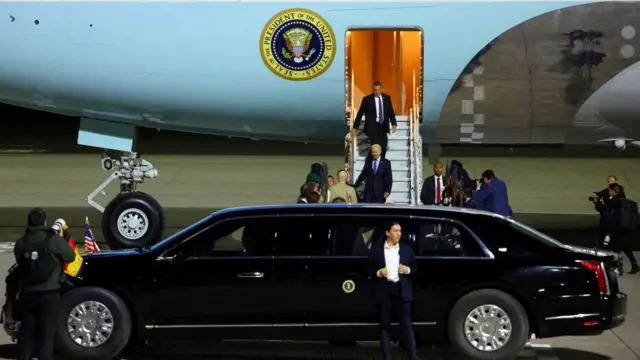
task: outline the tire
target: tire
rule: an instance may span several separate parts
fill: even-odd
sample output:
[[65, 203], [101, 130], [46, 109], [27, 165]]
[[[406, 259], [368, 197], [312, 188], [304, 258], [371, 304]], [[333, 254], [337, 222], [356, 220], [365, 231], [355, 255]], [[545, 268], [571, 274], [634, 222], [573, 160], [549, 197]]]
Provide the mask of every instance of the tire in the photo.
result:
[[[132, 332], [132, 323], [130, 311], [121, 298], [109, 290], [96, 287], [79, 287], [72, 290], [62, 296], [58, 322], [56, 348], [65, 356], [72, 359], [111, 359], [120, 354], [129, 342]], [[97, 308], [103, 310], [106, 306], [112, 317], [106, 317], [106, 322], [112, 324], [111, 332], [104, 342], [92, 347], [83, 346], [74, 341], [68, 331], [67, 320], [76, 307], [89, 301], [94, 306], [98, 303], [103, 304]], [[98, 315], [105, 315], [105, 311], [100, 311]], [[91, 339], [96, 340], [95, 336]]]
[[[529, 324], [526, 312], [520, 303], [510, 295], [502, 291], [491, 289], [483, 289], [468, 293], [459, 299], [454, 305], [449, 315], [448, 330], [449, 339], [454, 349], [466, 359], [485, 360], [511, 360], [517, 358], [526, 344], [529, 334]], [[478, 307], [483, 305], [491, 305], [499, 307], [511, 321], [511, 332], [506, 344], [496, 350], [490, 351], [482, 351], [473, 346], [467, 339], [465, 332], [466, 328], [465, 324], [467, 316]]]
[[[102, 216], [102, 231], [106, 241], [111, 249], [134, 248], [152, 245], [159, 241], [164, 230], [164, 213], [162, 207], [154, 198], [147, 194], [142, 192], [128, 192], [117, 195], [107, 206]], [[138, 219], [145, 219], [146, 226], [142, 228], [140, 232], [132, 231], [127, 238], [118, 228], [120, 215], [126, 216], [131, 215]]]

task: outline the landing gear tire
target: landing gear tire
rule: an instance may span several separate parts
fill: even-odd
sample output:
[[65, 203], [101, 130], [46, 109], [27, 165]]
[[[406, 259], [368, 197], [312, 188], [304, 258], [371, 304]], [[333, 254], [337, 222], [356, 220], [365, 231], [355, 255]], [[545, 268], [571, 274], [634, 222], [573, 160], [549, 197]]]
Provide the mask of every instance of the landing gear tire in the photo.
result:
[[482, 289], [466, 294], [457, 301], [450, 312], [448, 330], [449, 339], [455, 350], [465, 359], [486, 360], [509, 360], [517, 358], [526, 344], [529, 334], [529, 324], [526, 312], [518, 300], [506, 293], [495, 289]]
[[164, 230], [164, 215], [162, 207], [154, 198], [147, 194], [142, 192], [128, 192], [117, 195], [107, 206], [102, 217], [102, 231], [106, 241], [111, 249], [133, 248], [146, 246], [155, 244], [161, 237]]
[[114, 293], [108, 290], [96, 287], [79, 287], [64, 294], [61, 299], [60, 316], [58, 320], [56, 347], [64, 356], [75, 359], [110, 359], [115, 358], [124, 350], [130, 339], [132, 332], [132, 321], [130, 311], [122, 299]]

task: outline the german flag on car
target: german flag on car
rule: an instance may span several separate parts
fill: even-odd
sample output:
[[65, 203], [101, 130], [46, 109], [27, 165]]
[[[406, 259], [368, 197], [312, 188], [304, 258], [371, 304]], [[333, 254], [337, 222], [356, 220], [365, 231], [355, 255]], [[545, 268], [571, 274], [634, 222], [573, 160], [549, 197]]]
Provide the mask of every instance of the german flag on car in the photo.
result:
[[69, 237], [68, 243], [69, 247], [71, 247], [75, 254], [75, 258], [73, 262], [63, 264], [63, 269], [65, 273], [73, 277], [77, 276], [82, 266], [83, 262], [83, 258], [79, 251], [75, 242], [72, 237]]

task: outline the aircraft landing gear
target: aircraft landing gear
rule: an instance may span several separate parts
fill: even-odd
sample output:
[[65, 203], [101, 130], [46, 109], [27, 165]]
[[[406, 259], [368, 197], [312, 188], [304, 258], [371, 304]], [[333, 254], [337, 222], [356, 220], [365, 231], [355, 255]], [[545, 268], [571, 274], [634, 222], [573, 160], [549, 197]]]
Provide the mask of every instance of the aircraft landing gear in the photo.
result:
[[[86, 202], [102, 213], [101, 228], [106, 241], [111, 249], [131, 248], [152, 245], [159, 240], [164, 230], [164, 213], [160, 204], [152, 197], [146, 193], [137, 191], [137, 185], [143, 183], [145, 178], [150, 179], [157, 177], [158, 172], [150, 162], [140, 158], [138, 153], [124, 153], [118, 158], [110, 157], [107, 153], [103, 154], [101, 162], [103, 170], [112, 171], [111, 175], [86, 198]], [[116, 179], [120, 180], [120, 193], [108, 203], [106, 209], [93, 200], [99, 194], [107, 195], [104, 190], [110, 183]]]

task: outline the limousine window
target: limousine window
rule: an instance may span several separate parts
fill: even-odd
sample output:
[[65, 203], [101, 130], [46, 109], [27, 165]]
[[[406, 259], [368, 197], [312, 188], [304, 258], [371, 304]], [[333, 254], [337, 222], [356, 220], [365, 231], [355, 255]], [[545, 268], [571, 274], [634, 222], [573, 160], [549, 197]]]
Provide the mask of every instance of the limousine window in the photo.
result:
[[329, 255], [329, 251], [332, 238], [332, 233], [330, 227], [329, 219], [325, 217], [285, 216], [279, 216], [276, 222], [277, 224], [276, 235], [274, 239], [274, 255], [295, 256], [316, 256]]
[[273, 239], [276, 230], [270, 227], [270, 222], [265, 218], [241, 218], [223, 221], [203, 230], [190, 239], [183, 245], [178, 248], [178, 251], [183, 253], [188, 256], [200, 257], [223, 256], [266, 256], [272, 254]]
[[253, 217], [227, 220], [214, 225], [198, 234], [193, 238], [180, 250], [190, 256], [207, 257], [234, 256], [293, 256], [328, 255], [331, 233], [328, 224], [316, 218], [298, 217]]
[[391, 219], [382, 217], [346, 216], [344, 217], [336, 217], [331, 220], [334, 244], [332, 254], [339, 256], [367, 256], [372, 246], [380, 243], [384, 241], [386, 228], [389, 222], [394, 221], [399, 222], [402, 228], [402, 237], [401, 241], [406, 242], [411, 240], [412, 227], [409, 219]]
[[482, 241], [494, 254], [503, 253], [507, 253], [516, 256], [531, 256], [545, 251], [550, 247], [564, 246], [562, 244], [541, 233], [509, 219], [493, 219], [487, 220], [476, 217], [467, 221], [470, 228], [480, 237]]
[[447, 221], [436, 221], [413, 219], [418, 222], [415, 237], [414, 246], [414, 250], [417, 256], [441, 256], [464, 257], [482, 257], [484, 254], [479, 244], [467, 230], [453, 222]]

